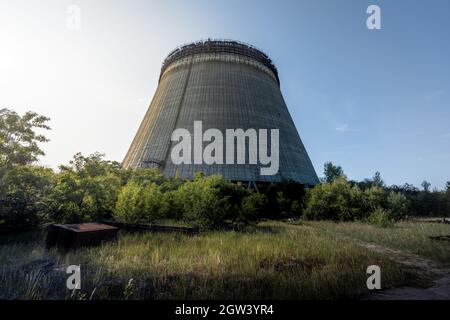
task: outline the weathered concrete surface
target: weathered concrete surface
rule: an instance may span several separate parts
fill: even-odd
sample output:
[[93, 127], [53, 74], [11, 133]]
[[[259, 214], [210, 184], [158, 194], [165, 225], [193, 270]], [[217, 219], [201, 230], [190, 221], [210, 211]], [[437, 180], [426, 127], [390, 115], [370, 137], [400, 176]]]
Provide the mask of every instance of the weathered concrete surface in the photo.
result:
[[[221, 46], [215, 42], [214, 47], [207, 41], [194, 50], [192, 54], [181, 55], [176, 59], [171, 59], [164, 65], [157, 90], [123, 162], [124, 168], [149, 167], [160, 167], [166, 176], [179, 176], [186, 179], [192, 178], [197, 171], [207, 174], [220, 174], [226, 179], [244, 181], [279, 181], [286, 178], [310, 185], [318, 184], [318, 179], [308, 155], [290, 115], [281, 93], [276, 69], [263, 61], [268, 58], [260, 52], [261, 58], [255, 59], [258, 54], [254, 50], [246, 56], [244, 47], [240, 47], [234, 52], [229, 48], [223, 51], [212, 49]], [[170, 153], [175, 143], [171, 143], [171, 135], [174, 130], [180, 128], [187, 129], [192, 135], [194, 121], [202, 121], [204, 131], [210, 128], [217, 128], [225, 135], [225, 129], [279, 129], [279, 138], [280, 146], [279, 161], [280, 165], [278, 174], [271, 176], [260, 174], [260, 165], [216, 164], [211, 165], [201, 164], [188, 164], [176, 165], [172, 163]], [[204, 143], [203, 148], [208, 144]]]

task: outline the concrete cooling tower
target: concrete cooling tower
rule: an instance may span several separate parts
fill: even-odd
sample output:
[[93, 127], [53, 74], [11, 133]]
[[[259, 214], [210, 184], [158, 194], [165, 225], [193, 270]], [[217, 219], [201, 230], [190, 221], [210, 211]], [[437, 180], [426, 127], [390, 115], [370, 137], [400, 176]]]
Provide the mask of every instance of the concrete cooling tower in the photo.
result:
[[[197, 172], [202, 172], [208, 175], [219, 174], [229, 180], [253, 183], [292, 180], [308, 185], [314, 185], [319, 182], [311, 162], [290, 115], [280, 90], [280, 82], [276, 68], [268, 56], [252, 46], [235, 41], [207, 40], [186, 45], [178, 48], [170, 53], [163, 63], [156, 92], [123, 162], [124, 168], [159, 167], [166, 176], [178, 176], [184, 179], [192, 179]], [[267, 161], [264, 165], [261, 159], [254, 163], [259, 154], [250, 144], [256, 131], [259, 148], [266, 147], [268, 156], [272, 152], [278, 151], [278, 160], [277, 171], [270, 174], [263, 174], [261, 169], [268, 166]], [[189, 161], [182, 162], [174, 161], [173, 155], [181, 139], [174, 139], [173, 135], [177, 128], [192, 133], [192, 138], [184, 142], [191, 142], [194, 147], [182, 151]], [[244, 140], [236, 140], [236, 155], [229, 156], [230, 149], [225, 145], [227, 133], [230, 129], [241, 129], [247, 134]], [[211, 154], [219, 157], [223, 154], [223, 161], [219, 160], [213, 163], [201, 159], [202, 152], [212, 140], [220, 143], [222, 139], [223, 145]], [[223, 133], [223, 139], [216, 137], [201, 141], [202, 135], [197, 132], [201, 126], [203, 134], [209, 129], [218, 129], [210, 132]], [[278, 142], [272, 139], [278, 134]], [[266, 138], [260, 136], [267, 131]], [[243, 158], [236, 160], [244, 152]]]

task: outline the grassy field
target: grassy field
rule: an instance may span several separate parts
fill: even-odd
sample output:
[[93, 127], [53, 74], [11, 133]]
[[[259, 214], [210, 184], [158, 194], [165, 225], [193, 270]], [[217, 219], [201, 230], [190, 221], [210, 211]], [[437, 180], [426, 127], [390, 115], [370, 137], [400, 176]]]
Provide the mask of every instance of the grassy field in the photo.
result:
[[314, 228], [327, 230], [333, 233], [340, 233], [363, 241], [376, 243], [389, 248], [406, 251], [446, 264], [450, 264], [450, 242], [431, 240], [429, 236], [450, 235], [450, 224], [422, 222], [404, 222], [398, 223], [392, 228], [380, 228], [367, 224], [359, 222], [345, 223], [336, 223], [324, 221], [318, 222], [307, 222], [306, 224]]
[[[0, 248], [0, 299], [344, 299], [361, 297], [367, 293], [366, 282], [366, 267], [373, 264], [383, 266], [383, 288], [394, 287], [414, 283], [416, 276], [403, 271], [386, 257], [370, 252], [347, 241], [337, 240], [319, 228], [276, 222], [265, 222], [244, 232], [211, 232], [192, 237], [174, 234], [121, 234], [116, 241], [97, 247], [64, 253], [54, 250], [46, 251], [44, 247], [43, 234], [3, 239]], [[81, 290], [74, 294], [65, 287], [66, 277], [65, 268], [73, 263], [81, 266]], [[361, 227], [361, 234], [365, 233], [366, 226], [353, 224], [342, 224], [354, 232]]]

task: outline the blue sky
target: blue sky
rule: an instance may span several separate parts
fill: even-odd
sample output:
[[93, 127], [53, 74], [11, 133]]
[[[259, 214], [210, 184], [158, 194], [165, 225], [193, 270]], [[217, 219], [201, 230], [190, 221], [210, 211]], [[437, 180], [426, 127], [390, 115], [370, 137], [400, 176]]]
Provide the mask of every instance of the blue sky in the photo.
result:
[[[240, 40], [252, 44], [266, 52], [278, 66], [282, 93], [318, 174], [322, 175], [324, 162], [329, 161], [340, 164], [351, 179], [365, 179], [380, 171], [387, 184], [413, 183], [418, 186], [424, 178], [440, 189], [450, 178], [450, 38], [450, 1], [313, 0], [301, 1], [176, 1], [62, 0], [24, 1], [0, 0], [0, 106], [23, 112], [30, 109], [52, 117], [51, 142], [44, 146], [47, 156], [40, 160], [42, 164], [54, 167], [69, 160], [75, 152], [91, 153], [98, 150], [105, 153], [109, 159], [122, 160], [155, 91], [162, 61], [173, 48], [184, 43], [207, 38], [223, 38]], [[367, 8], [371, 3], [381, 7], [382, 30], [368, 30], [366, 26]], [[66, 27], [67, 7], [73, 4], [81, 8], [81, 30], [70, 30]]]

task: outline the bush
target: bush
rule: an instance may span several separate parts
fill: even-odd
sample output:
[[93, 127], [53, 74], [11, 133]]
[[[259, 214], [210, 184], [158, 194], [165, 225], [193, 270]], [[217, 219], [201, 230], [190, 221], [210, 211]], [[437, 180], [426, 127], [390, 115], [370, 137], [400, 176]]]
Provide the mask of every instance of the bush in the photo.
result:
[[159, 185], [163, 184], [164, 178], [162, 171], [156, 168], [135, 168], [137, 169], [132, 169], [128, 170], [128, 182], [134, 182], [138, 185], [142, 186], [146, 186], [152, 183]]
[[219, 229], [224, 227], [226, 223], [242, 223], [246, 218], [241, 209], [241, 203], [243, 199], [248, 193], [242, 185], [229, 182], [225, 180], [220, 176], [216, 175], [205, 177], [199, 173], [194, 180], [184, 183], [176, 192], [176, 201], [180, 204], [182, 204], [183, 218], [186, 222], [193, 224], [203, 229]]
[[256, 220], [265, 206], [266, 206], [268, 201], [266, 196], [263, 194], [255, 192], [252, 192], [247, 196], [243, 198], [242, 203], [242, 212], [245, 220]]
[[304, 213], [305, 218], [314, 220], [325, 219], [344, 221], [347, 221], [359, 219], [366, 215], [368, 204], [365, 194], [356, 186], [351, 186], [347, 181], [345, 177], [338, 177], [333, 182], [320, 184], [311, 189], [307, 190], [306, 201], [306, 207]]
[[[183, 220], [183, 204], [177, 201], [177, 194], [176, 189], [172, 191], [167, 191], [162, 194], [161, 204], [160, 211], [160, 216], [167, 219]], [[161, 189], [164, 187], [162, 185]]]
[[55, 187], [52, 193], [47, 220], [50, 222], [65, 223], [74, 223], [103, 220], [111, 217], [123, 179], [121, 170], [117, 163], [102, 160], [102, 155], [98, 154], [94, 154], [88, 157], [84, 157], [80, 154], [76, 154], [71, 162], [69, 166], [60, 166], [61, 172], [57, 174]]
[[146, 222], [153, 223], [157, 219], [162, 218], [161, 211], [161, 207], [163, 196], [159, 186], [154, 183], [152, 183], [145, 187], [141, 191], [141, 197], [140, 201], [141, 205], [141, 209], [145, 218]]
[[405, 217], [408, 213], [409, 206], [409, 202], [406, 196], [402, 194], [397, 192], [391, 191], [388, 196], [387, 200], [389, 213], [393, 219], [398, 220]]
[[0, 174], [0, 228], [3, 229], [13, 230], [19, 228], [36, 226], [44, 220], [48, 212], [49, 199], [54, 186], [54, 172], [50, 169], [28, 165], [26, 166], [17, 166], [4, 171]]
[[394, 222], [393, 223], [393, 219], [389, 213], [389, 212], [382, 208], [377, 208], [376, 210], [372, 212], [368, 218], [368, 222], [373, 225], [383, 228], [392, 227]]
[[131, 181], [121, 189], [119, 194], [113, 214], [113, 216], [118, 222], [135, 224], [144, 223], [150, 223], [161, 217], [161, 212], [162, 194], [159, 188], [156, 184], [152, 183], [144, 187], [140, 186], [135, 182]]
[[291, 180], [285, 180], [280, 182], [271, 184], [262, 192], [266, 195], [267, 201], [260, 213], [260, 217], [275, 219], [297, 217], [301, 216], [302, 212], [302, 204], [304, 200], [305, 190], [303, 185]]
[[134, 182], [130, 182], [120, 190], [113, 214], [113, 216], [117, 222], [126, 223], [137, 223], [142, 222], [146, 218], [142, 215], [142, 211], [139, 206], [140, 198], [142, 192], [142, 188], [138, 184]]
[[372, 186], [369, 188], [364, 190], [365, 203], [362, 205], [365, 205], [367, 211], [371, 212], [375, 210], [380, 207], [384, 208], [386, 205], [386, 197], [385, 192], [383, 188], [378, 186]]

